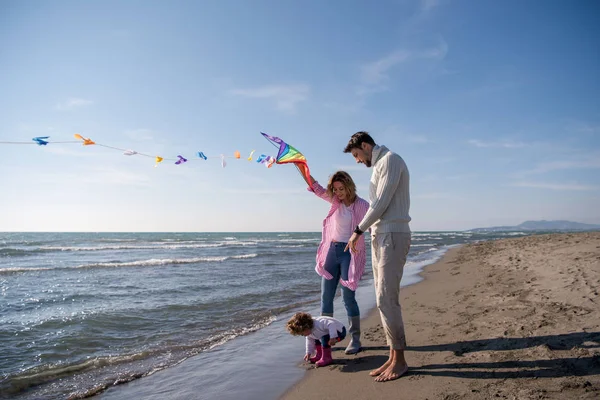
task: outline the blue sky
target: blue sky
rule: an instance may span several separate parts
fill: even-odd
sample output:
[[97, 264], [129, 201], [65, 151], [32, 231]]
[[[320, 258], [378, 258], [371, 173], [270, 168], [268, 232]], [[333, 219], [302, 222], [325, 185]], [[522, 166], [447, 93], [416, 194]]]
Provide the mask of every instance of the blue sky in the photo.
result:
[[275, 150], [258, 132], [279, 136], [306, 154], [314, 177], [324, 183], [335, 170], [348, 170], [356, 181], [361, 196], [368, 197], [369, 170], [341, 152], [353, 132], [367, 129], [377, 141], [403, 156], [411, 171], [412, 230], [451, 230], [496, 225], [513, 225], [529, 219], [566, 219], [600, 224], [600, 26], [596, 23], [600, 5], [597, 1], [455, 1], [449, 0], [399, 1], [84, 1], [21, 2], [0, 1], [0, 141], [31, 141], [32, 137], [49, 135], [52, 141], [71, 141], [75, 132], [102, 144], [175, 159], [180, 154], [191, 160], [182, 166], [166, 160], [155, 169], [153, 160], [97, 146], [52, 143], [47, 146], [0, 144], [0, 231], [318, 231], [329, 206], [306, 191], [304, 183], [292, 166], [276, 165], [269, 169], [252, 161], [230, 159], [223, 169], [218, 158], [203, 161], [194, 156], [199, 150], [212, 157], [240, 151], [246, 158], [250, 151], [274, 155]]

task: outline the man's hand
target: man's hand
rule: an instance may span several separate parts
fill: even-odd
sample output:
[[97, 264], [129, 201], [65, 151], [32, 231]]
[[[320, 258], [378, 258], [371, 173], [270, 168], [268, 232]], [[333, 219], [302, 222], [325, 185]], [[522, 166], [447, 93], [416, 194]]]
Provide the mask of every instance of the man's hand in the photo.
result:
[[357, 251], [356, 246], [357, 243], [360, 236], [356, 233], [353, 233], [347, 244], [347, 245], [344, 250], [344, 251], [348, 251], [349, 248], [354, 254]]
[[337, 344], [338, 340], [338, 338], [331, 338], [329, 341], [329, 346], [335, 346], [333, 345]]
[[304, 361], [309, 361], [309, 360], [311, 356], [310, 354], [306, 354], [304, 357]]

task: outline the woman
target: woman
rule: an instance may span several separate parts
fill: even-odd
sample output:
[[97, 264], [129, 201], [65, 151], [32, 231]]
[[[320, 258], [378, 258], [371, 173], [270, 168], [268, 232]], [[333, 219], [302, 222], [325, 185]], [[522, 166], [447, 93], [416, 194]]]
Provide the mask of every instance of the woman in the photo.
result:
[[317, 264], [315, 270], [322, 277], [321, 290], [321, 315], [333, 317], [333, 302], [339, 281], [342, 286], [343, 303], [346, 309], [349, 322], [349, 332], [351, 339], [346, 349], [346, 354], [354, 354], [360, 351], [361, 347], [360, 338], [360, 312], [355, 297], [355, 292], [365, 269], [366, 259], [364, 236], [361, 235], [356, 247], [356, 252], [344, 251], [348, 241], [357, 225], [361, 222], [369, 207], [368, 202], [356, 195], [356, 187], [350, 175], [343, 171], [337, 171], [330, 179], [325, 190], [311, 175], [308, 190], [313, 192], [319, 197], [331, 203], [331, 207], [323, 222], [322, 239], [317, 251], [316, 260]]

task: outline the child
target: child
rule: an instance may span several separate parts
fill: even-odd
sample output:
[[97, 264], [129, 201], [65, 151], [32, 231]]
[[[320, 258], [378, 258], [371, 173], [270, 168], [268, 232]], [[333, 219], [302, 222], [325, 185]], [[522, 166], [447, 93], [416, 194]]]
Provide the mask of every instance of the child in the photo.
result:
[[[287, 329], [293, 335], [301, 335], [306, 337], [306, 353], [303, 360], [316, 364], [317, 367], [322, 367], [332, 363], [331, 346], [343, 340], [346, 335], [346, 329], [342, 323], [336, 319], [326, 316], [322, 316], [314, 318], [309, 313], [297, 312], [287, 323]], [[312, 356], [316, 351], [316, 355]]]

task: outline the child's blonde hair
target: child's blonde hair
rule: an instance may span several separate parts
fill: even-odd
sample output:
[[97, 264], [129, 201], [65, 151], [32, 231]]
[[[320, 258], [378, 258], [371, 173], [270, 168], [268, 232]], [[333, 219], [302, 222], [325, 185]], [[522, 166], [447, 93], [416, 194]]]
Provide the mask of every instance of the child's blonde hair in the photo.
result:
[[311, 315], [308, 313], [302, 312], [298, 312], [288, 321], [286, 326], [288, 331], [293, 335], [297, 336], [302, 334], [308, 329], [313, 330], [314, 322]]
[[333, 182], [340, 182], [344, 187], [348, 193], [349, 200], [353, 203], [356, 197], [356, 186], [352, 178], [347, 172], [343, 171], [336, 171], [330, 178], [327, 187], [327, 194], [331, 197], [333, 197], [333, 189], [334, 191]]

